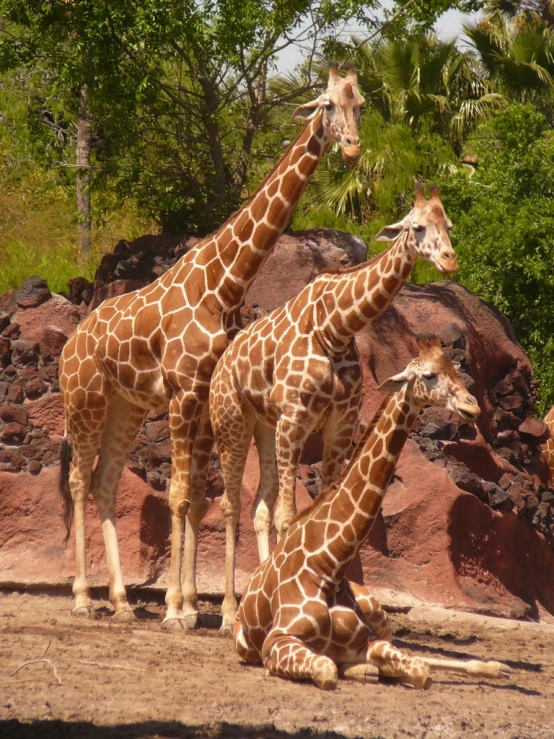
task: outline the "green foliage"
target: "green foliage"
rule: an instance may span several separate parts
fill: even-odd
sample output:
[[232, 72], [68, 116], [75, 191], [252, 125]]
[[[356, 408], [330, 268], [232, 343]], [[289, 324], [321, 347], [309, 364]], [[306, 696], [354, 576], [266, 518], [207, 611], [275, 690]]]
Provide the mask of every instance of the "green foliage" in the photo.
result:
[[490, 125], [480, 131], [475, 143], [479, 166], [472, 178], [460, 176], [444, 180], [442, 193], [446, 208], [454, 224], [453, 242], [459, 256], [460, 268], [455, 277], [483, 299], [492, 303], [506, 314], [534, 365], [536, 374], [542, 384], [542, 411], [554, 403], [554, 214], [554, 134], [547, 126], [545, 117], [530, 106], [515, 104], [496, 117]]
[[[63, 157], [56, 145], [59, 137], [51, 135], [57, 124], [55, 118], [49, 116], [42, 120], [28, 111], [44, 111], [40, 103], [44, 101], [42, 81], [33, 74], [19, 73], [5, 74], [0, 82], [0, 107], [1, 113], [0, 138], [0, 293], [11, 288], [17, 288], [23, 279], [33, 274], [41, 275], [55, 292], [65, 290], [67, 279], [81, 275], [91, 278], [102, 253], [113, 248], [114, 242], [123, 235], [131, 239], [151, 229], [152, 224], [138, 215], [132, 200], [117, 211], [114, 207], [109, 217], [96, 223], [93, 233], [95, 247], [91, 260], [84, 262], [78, 258], [76, 243], [76, 217], [74, 203], [73, 172], [63, 166]], [[66, 135], [68, 129], [62, 125], [60, 136]]]
[[22, 281], [31, 275], [37, 275], [44, 278], [53, 292], [59, 292], [67, 290], [67, 281], [79, 275], [93, 280], [98, 259], [92, 259], [88, 262], [80, 262], [77, 269], [77, 253], [76, 248], [68, 244], [59, 244], [56, 248], [46, 249], [39, 246], [29, 246], [16, 239], [3, 245], [2, 252], [0, 256], [0, 294], [9, 289], [16, 289], [20, 286]]

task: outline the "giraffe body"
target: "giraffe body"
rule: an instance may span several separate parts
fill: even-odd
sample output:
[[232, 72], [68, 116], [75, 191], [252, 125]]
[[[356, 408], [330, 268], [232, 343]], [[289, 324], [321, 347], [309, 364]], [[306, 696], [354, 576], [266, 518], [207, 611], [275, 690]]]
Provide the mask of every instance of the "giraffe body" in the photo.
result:
[[[294, 116], [310, 121], [246, 205], [212, 235], [205, 238], [154, 283], [137, 291], [105, 301], [81, 323], [64, 347], [60, 362], [60, 386], [65, 409], [67, 436], [62, 443], [60, 490], [65, 501], [68, 530], [74, 513], [76, 534], [76, 574], [73, 589], [76, 599], [74, 613], [88, 615], [92, 610], [85, 564], [85, 501], [91, 489], [98, 506], [105, 541], [110, 583], [110, 597], [118, 620], [132, 618], [122, 578], [115, 527], [115, 501], [118, 482], [136, 433], [149, 409], [169, 409], [172, 467], [169, 503], [171, 514], [171, 558], [165, 624], [192, 625], [196, 622], [196, 549], [198, 527], [207, 507], [204, 491], [208, 461], [213, 442], [208, 410], [209, 383], [216, 363], [236, 331], [235, 317], [246, 291], [287, 224], [298, 201], [331, 140], [340, 142], [345, 161], [355, 162], [361, 154], [356, 124], [364, 101], [358, 91], [355, 71], [350, 67], [344, 79], [331, 67], [328, 88], [317, 100], [299, 107]], [[180, 578], [185, 520], [184, 579]], [[69, 469], [70, 444], [74, 458]]]
[[353, 440], [362, 399], [362, 371], [354, 339], [355, 334], [384, 311], [405, 282], [419, 255], [433, 262], [444, 272], [452, 272], [458, 267], [448, 234], [451, 226], [435, 188], [427, 201], [418, 187], [414, 207], [402, 222], [384, 228], [377, 238], [395, 241], [390, 248], [369, 262], [349, 269], [321, 273], [293, 299], [250, 325], [240, 333], [221, 358], [213, 375], [210, 393], [210, 412], [213, 430], [220, 455], [226, 491], [220, 504], [226, 520], [227, 553], [225, 598], [223, 605], [223, 632], [230, 632], [236, 613], [234, 590], [234, 550], [240, 510], [240, 485], [250, 441], [254, 434], [260, 460], [260, 483], [252, 512], [261, 562], [269, 556], [269, 533], [275, 502], [279, 500], [274, 517], [278, 534], [282, 534], [296, 515], [295, 494], [296, 471], [304, 444], [311, 433], [321, 431], [323, 439], [322, 486], [326, 487], [337, 478]]
[[244, 592], [234, 629], [235, 646], [240, 657], [249, 662], [262, 662], [269, 673], [293, 679], [310, 679], [322, 689], [335, 688], [339, 676], [365, 679], [376, 668], [379, 674], [397, 678], [409, 685], [419, 688], [429, 687], [431, 670], [445, 670], [492, 677], [504, 676], [509, 670], [499, 663], [428, 660], [408, 656], [390, 644], [392, 629], [387, 615], [366, 588], [347, 581], [344, 576], [345, 570], [368, 535], [395, 469], [398, 457], [420, 410], [427, 405], [447, 407], [472, 424], [480, 412], [474, 397], [469, 395], [450, 360], [443, 353], [436, 338], [420, 338], [420, 354], [403, 372], [382, 384], [381, 389], [389, 392], [362, 438], [351, 461], [339, 481], [320, 494], [312, 506], [295, 520], [280, 540], [270, 557], [258, 567]]

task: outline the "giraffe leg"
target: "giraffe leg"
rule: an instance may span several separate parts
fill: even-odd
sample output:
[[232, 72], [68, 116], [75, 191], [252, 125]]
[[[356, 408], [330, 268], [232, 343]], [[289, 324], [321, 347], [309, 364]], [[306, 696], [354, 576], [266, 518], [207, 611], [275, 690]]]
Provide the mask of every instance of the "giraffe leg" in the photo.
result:
[[298, 412], [289, 416], [282, 415], [279, 420], [276, 431], [276, 448], [279, 483], [279, 500], [275, 513], [275, 523], [278, 537], [282, 535], [289, 527], [297, 512], [295, 495], [296, 483], [296, 474], [301, 454], [305, 443], [313, 428], [313, 420], [307, 412]]
[[192, 451], [202, 412], [203, 404], [198, 394], [191, 393], [184, 396], [175, 396], [170, 403], [170, 435], [172, 447], [172, 470], [169, 494], [169, 506], [171, 514], [171, 558], [168, 588], [166, 592], [166, 614], [161, 626], [165, 629], [178, 630], [188, 627], [183, 610], [184, 599], [181, 580], [184, 524], [190, 507], [191, 497], [190, 478]]
[[261, 663], [261, 657], [259, 652], [251, 642], [246, 634], [243, 626], [237, 615], [233, 630], [233, 637], [235, 649], [241, 659], [247, 662], [257, 664]]
[[367, 588], [356, 583], [348, 581], [347, 585], [353, 597], [358, 608], [371, 632], [380, 639], [388, 641], [392, 638], [392, 626], [388, 615], [374, 596], [373, 597]]
[[419, 689], [428, 689], [432, 683], [432, 679], [430, 675], [430, 668], [426, 660], [416, 657], [408, 656], [385, 640], [376, 640], [368, 643], [365, 661], [370, 664], [376, 666], [379, 670], [380, 675], [398, 679], [404, 684]]
[[324, 690], [334, 689], [337, 685], [339, 676], [337, 666], [329, 657], [317, 654], [297, 637], [287, 634], [270, 632], [263, 646], [263, 663], [268, 673], [286, 678], [300, 680], [312, 680], [316, 686]]
[[[75, 528], [76, 571], [73, 586], [75, 604], [72, 613], [78, 616], [91, 616], [93, 612], [86, 567], [85, 506], [90, 490], [93, 465], [97, 454], [100, 438], [106, 421], [109, 390], [93, 359], [89, 358], [78, 363], [76, 371], [70, 373], [62, 361], [60, 368], [60, 385], [64, 401], [68, 435], [72, 445], [73, 455], [69, 480], [69, 484], [73, 505]], [[82, 387], [88, 387], [87, 392], [83, 391]]]
[[236, 430], [236, 434], [223, 431], [218, 440], [225, 487], [225, 492], [220, 504], [221, 510], [225, 520], [226, 534], [226, 565], [225, 594], [222, 606], [222, 613], [223, 619], [220, 634], [231, 635], [237, 612], [237, 602], [235, 594], [235, 571], [236, 539], [241, 507], [240, 496], [242, 479], [255, 419], [247, 416], [240, 432], [234, 427], [229, 427], [228, 431]]
[[260, 562], [264, 561], [269, 557], [270, 551], [269, 538], [274, 509], [279, 490], [279, 485], [275, 441], [275, 430], [258, 423], [254, 429], [254, 435], [259, 458], [260, 472], [260, 480], [255, 500], [251, 512], [257, 539]]
[[73, 433], [71, 437], [73, 442], [73, 458], [69, 482], [73, 504], [74, 512], [75, 544], [75, 576], [72, 587], [75, 603], [72, 614], [78, 616], [92, 617], [93, 613], [92, 602], [90, 596], [90, 589], [86, 573], [85, 507], [89, 492], [93, 465], [96, 456], [99, 433], [96, 439], [88, 437], [83, 443], [79, 434]]
[[450, 672], [469, 676], [496, 679], [509, 677], [511, 673], [510, 667], [502, 663], [492, 660], [487, 661], [473, 660], [460, 660], [431, 658], [425, 657], [424, 660], [430, 668], [432, 672]]
[[213, 446], [213, 435], [207, 405], [203, 411], [192, 452], [190, 480], [191, 480], [191, 501], [185, 525], [184, 554], [182, 588], [184, 598], [183, 607], [184, 624], [189, 628], [196, 628], [198, 620], [196, 576], [196, 568], [199, 526], [207, 511], [209, 505], [206, 495], [206, 486], [209, 460]]
[[109, 577], [109, 598], [114, 608], [114, 621], [125, 621], [134, 619], [134, 614], [129, 605], [122, 575], [115, 522], [115, 510], [118, 484], [130, 451], [139, 428], [146, 415], [146, 411], [115, 394], [110, 400], [106, 425], [100, 443], [100, 456], [92, 477], [91, 487], [94, 494], [100, 517], [105, 545]]
[[355, 408], [351, 409], [345, 414], [335, 413], [323, 430], [322, 434], [324, 446], [322, 464], [322, 471], [321, 490], [325, 489], [338, 479], [347, 456], [352, 446], [357, 424], [359, 403], [355, 403]]

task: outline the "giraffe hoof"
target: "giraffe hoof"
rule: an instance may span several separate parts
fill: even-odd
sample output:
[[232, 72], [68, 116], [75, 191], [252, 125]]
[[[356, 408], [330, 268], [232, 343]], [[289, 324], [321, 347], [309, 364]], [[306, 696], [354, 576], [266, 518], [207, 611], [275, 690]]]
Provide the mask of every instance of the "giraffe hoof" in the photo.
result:
[[198, 618], [194, 613], [187, 616], [167, 618], [162, 623], [162, 629], [167, 631], [178, 632], [182, 632], [194, 629], [199, 626]]
[[73, 609], [71, 613], [73, 617], [74, 616], [80, 618], [85, 618], [92, 619], [96, 618], [96, 616], [92, 606], [81, 606]]
[[233, 634], [233, 625], [227, 624], [222, 624], [219, 630], [219, 634], [222, 636], [227, 637], [231, 637]]
[[112, 619], [114, 623], [126, 623], [133, 622], [137, 620], [135, 615], [133, 611], [129, 609], [126, 609], [114, 614]]

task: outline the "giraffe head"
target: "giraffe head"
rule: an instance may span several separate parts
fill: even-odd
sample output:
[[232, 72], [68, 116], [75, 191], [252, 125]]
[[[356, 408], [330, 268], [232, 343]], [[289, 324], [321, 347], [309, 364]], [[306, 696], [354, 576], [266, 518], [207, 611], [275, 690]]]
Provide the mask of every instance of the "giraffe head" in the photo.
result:
[[423, 185], [417, 184], [415, 190], [415, 202], [413, 208], [403, 220], [382, 229], [376, 237], [376, 241], [394, 241], [403, 233], [407, 234], [407, 246], [415, 251], [417, 255], [431, 262], [440, 272], [449, 274], [455, 272], [458, 268], [456, 253], [452, 247], [449, 233], [453, 226], [446, 214], [440, 198], [438, 186], [431, 187], [429, 200], [425, 199]]
[[357, 126], [361, 110], [366, 102], [358, 90], [357, 75], [354, 65], [345, 65], [346, 74], [344, 78], [339, 75], [337, 63], [330, 63], [328, 87], [318, 98], [297, 108], [292, 116], [296, 119], [303, 120], [312, 119], [320, 110], [322, 114], [322, 123], [327, 136], [340, 144], [344, 161], [349, 164], [354, 164], [359, 160], [361, 152]]
[[458, 373], [459, 366], [446, 356], [442, 348], [440, 340], [435, 336], [418, 336], [417, 341], [419, 352], [419, 356], [412, 360], [402, 372], [388, 379], [379, 386], [378, 390], [389, 392], [396, 392], [407, 384], [411, 384], [411, 396], [416, 405], [422, 407], [428, 406], [443, 407], [458, 414], [463, 420], [471, 424], [475, 422], [480, 413], [480, 409], [475, 398], [468, 392]]

